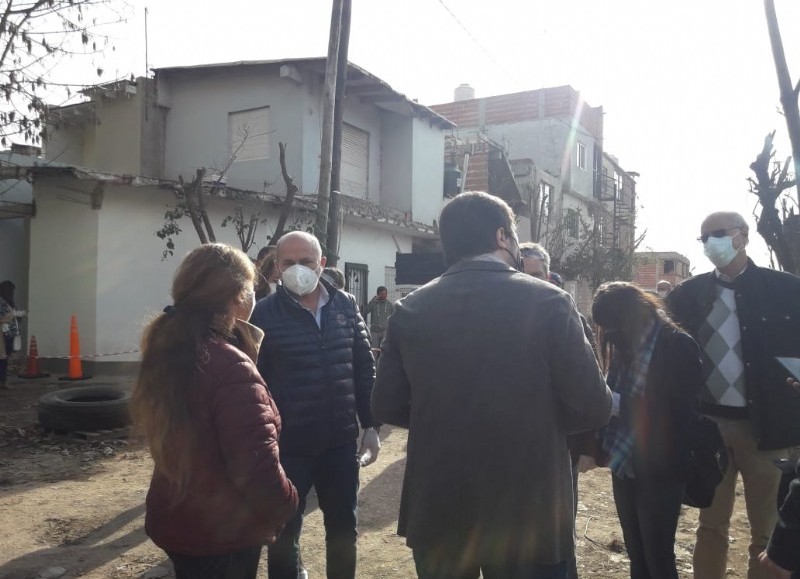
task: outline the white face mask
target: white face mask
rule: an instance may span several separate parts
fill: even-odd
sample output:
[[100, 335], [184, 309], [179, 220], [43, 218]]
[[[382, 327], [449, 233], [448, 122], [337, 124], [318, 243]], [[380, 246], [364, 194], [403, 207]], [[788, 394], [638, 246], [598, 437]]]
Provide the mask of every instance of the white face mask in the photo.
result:
[[666, 298], [668, 294], [668, 291], [666, 290], [658, 290], [657, 293], [660, 298]]
[[318, 285], [321, 269], [314, 270], [302, 265], [297, 264], [289, 267], [282, 273], [281, 279], [284, 286], [291, 292], [299, 296], [304, 296], [309, 294], [315, 290]]
[[718, 268], [725, 267], [730, 264], [739, 252], [733, 245], [733, 240], [735, 236], [725, 236], [721, 237], [709, 237], [704, 245], [704, 253], [714, 266]]

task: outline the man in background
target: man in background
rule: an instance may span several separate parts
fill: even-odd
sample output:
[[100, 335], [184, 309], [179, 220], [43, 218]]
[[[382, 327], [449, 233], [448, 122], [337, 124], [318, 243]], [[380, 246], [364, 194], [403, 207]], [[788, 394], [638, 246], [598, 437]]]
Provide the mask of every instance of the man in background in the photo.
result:
[[365, 308], [364, 317], [370, 316], [370, 329], [372, 348], [379, 348], [385, 336], [387, 326], [389, 317], [394, 313], [394, 305], [388, 298], [388, 291], [386, 287], [381, 286], [377, 288], [377, 294], [371, 299]]

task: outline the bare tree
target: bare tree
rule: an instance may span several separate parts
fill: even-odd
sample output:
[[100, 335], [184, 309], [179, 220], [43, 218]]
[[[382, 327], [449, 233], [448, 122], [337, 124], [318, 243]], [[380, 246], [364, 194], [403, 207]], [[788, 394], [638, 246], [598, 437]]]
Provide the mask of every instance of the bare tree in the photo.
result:
[[285, 233], [287, 220], [291, 212], [295, 195], [298, 191], [298, 187], [294, 184], [294, 180], [288, 173], [285, 160], [286, 147], [286, 143], [279, 143], [280, 157], [280, 163], [282, 174], [286, 188], [286, 197], [282, 206], [277, 226], [270, 240], [269, 245], [275, 245], [280, 237]]
[[0, 108], [0, 145], [6, 146], [15, 138], [38, 144], [45, 135], [43, 116], [46, 111], [45, 98], [53, 99], [59, 94], [66, 98], [83, 85], [69, 83], [57, 78], [57, 66], [63, 59], [74, 57], [87, 60], [99, 77], [104, 72], [98, 59], [110, 45], [108, 36], [102, 32], [105, 26], [124, 21], [128, 5], [122, 0], [5, 0], [5, 6], [0, 9], [0, 85], [4, 98]]
[[791, 157], [787, 158], [782, 164], [774, 160], [775, 154], [773, 147], [775, 130], [766, 136], [762, 150], [750, 166], [756, 178], [748, 178], [751, 192], [758, 197], [761, 208], [760, 215], [756, 214], [757, 230], [762, 237], [777, 260], [780, 269], [800, 275], [800, 216], [796, 213], [793, 199], [784, 192], [796, 185], [796, 179], [790, 179], [788, 173]]
[[632, 280], [634, 252], [644, 239], [646, 231], [634, 240], [630, 247], [623, 248], [605, 243], [600, 225], [600, 217], [585, 218], [581, 211], [577, 210], [555, 222], [544, 242], [555, 262], [561, 262], [557, 265], [552, 265], [553, 269], [560, 268], [559, 272], [568, 279], [585, 279], [593, 291], [607, 281]]
[[[170, 208], [165, 212], [163, 225], [154, 233], [161, 239], [165, 240], [166, 246], [162, 253], [162, 259], [166, 259], [174, 254], [175, 245], [174, 238], [182, 232], [181, 222], [184, 217], [189, 217], [201, 244], [216, 242], [216, 236], [207, 209], [207, 196], [213, 192], [225, 190], [225, 175], [232, 165], [247, 138], [246, 134], [222, 170], [218, 172], [215, 180], [210, 183], [206, 178], [206, 168], [198, 169], [195, 178], [187, 185], [181, 175], [174, 189], [178, 202], [174, 208]], [[258, 226], [267, 222], [262, 202], [256, 210], [246, 215], [244, 206], [241, 202], [234, 209], [233, 213], [226, 216], [221, 223], [222, 228], [233, 224], [243, 251], [247, 252], [254, 245]], [[286, 223], [292, 209], [294, 199], [298, 189], [287, 170], [285, 156], [287, 144], [279, 142], [281, 172], [286, 186], [286, 196], [281, 206], [281, 211], [277, 227], [270, 239], [269, 245], [274, 245], [286, 229]], [[239, 194], [237, 200], [254, 199], [252, 194]]]

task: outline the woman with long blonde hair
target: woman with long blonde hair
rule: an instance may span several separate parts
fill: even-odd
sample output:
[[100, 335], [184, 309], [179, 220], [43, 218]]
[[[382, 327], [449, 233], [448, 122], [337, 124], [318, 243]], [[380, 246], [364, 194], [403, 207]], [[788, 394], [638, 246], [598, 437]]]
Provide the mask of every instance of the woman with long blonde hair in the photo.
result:
[[130, 402], [134, 424], [146, 435], [155, 466], [148, 495], [145, 526], [148, 536], [171, 557], [178, 579], [250, 579], [256, 576], [262, 546], [275, 540], [285, 522], [293, 516], [297, 506], [297, 493], [279, 463], [278, 439], [281, 425], [279, 413], [254, 363], [263, 334], [247, 322], [254, 306], [255, 267], [245, 253], [224, 244], [205, 244], [191, 251], [177, 269], [172, 286], [173, 302], [145, 330], [142, 342], [142, 363]]

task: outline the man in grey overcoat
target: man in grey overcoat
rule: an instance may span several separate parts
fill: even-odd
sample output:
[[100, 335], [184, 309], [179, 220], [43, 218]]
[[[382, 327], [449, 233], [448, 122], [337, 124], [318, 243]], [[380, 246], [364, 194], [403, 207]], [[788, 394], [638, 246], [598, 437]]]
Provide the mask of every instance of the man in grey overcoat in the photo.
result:
[[418, 575], [422, 579], [462, 578], [507, 579], [562, 579], [574, 551], [572, 479], [566, 435], [605, 426], [611, 413], [611, 394], [604, 381], [570, 295], [551, 284], [518, 272], [520, 257], [513, 213], [504, 200], [476, 191], [459, 195], [444, 208], [440, 217], [440, 232], [448, 271], [398, 302], [389, 323], [372, 395], [372, 414], [381, 422], [408, 428], [408, 455], [402, 493], [398, 530], [413, 552]]

